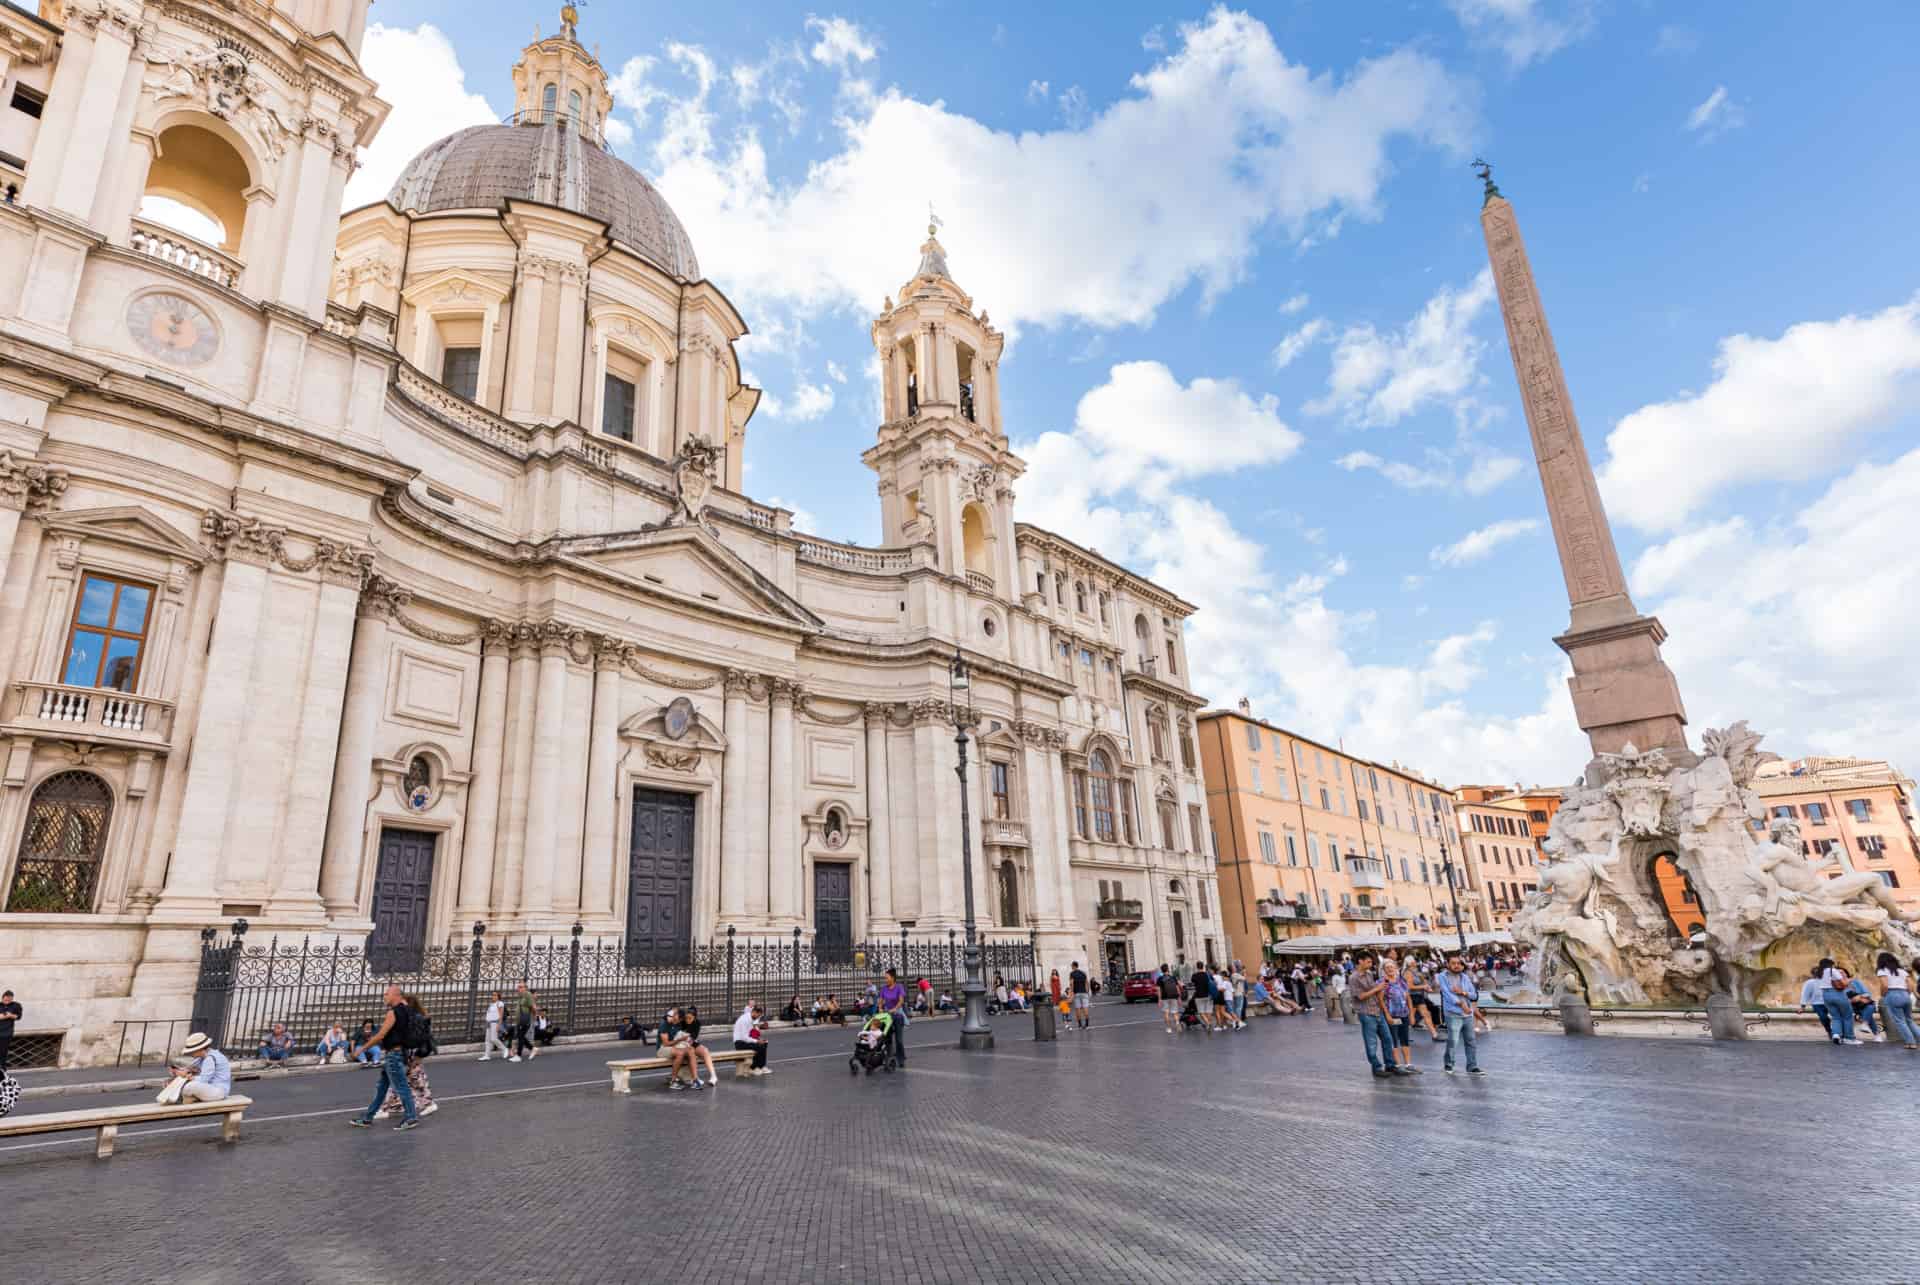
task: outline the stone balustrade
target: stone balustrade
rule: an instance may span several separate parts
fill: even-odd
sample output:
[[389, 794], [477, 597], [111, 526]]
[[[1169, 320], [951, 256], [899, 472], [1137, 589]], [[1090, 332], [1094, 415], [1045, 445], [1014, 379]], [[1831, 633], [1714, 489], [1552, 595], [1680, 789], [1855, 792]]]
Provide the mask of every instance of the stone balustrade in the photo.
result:
[[994, 584], [992, 578], [984, 573], [968, 570], [965, 574], [967, 583], [971, 589], [983, 594], [991, 595], [994, 590]]
[[396, 366], [395, 386], [406, 399], [444, 421], [519, 458], [526, 458], [530, 452], [530, 435], [526, 429], [455, 394], [410, 365], [403, 362]]
[[885, 574], [901, 574], [912, 567], [912, 555], [909, 549], [871, 549], [808, 537], [798, 539], [798, 557], [800, 561], [833, 568]]
[[242, 268], [239, 261], [213, 248], [145, 222], [134, 220], [130, 240], [132, 248], [141, 253], [183, 269], [229, 289], [237, 287]]
[[171, 730], [173, 703], [115, 690], [33, 682], [16, 682], [10, 720], [15, 723], [51, 725], [66, 730], [130, 735], [165, 741]]

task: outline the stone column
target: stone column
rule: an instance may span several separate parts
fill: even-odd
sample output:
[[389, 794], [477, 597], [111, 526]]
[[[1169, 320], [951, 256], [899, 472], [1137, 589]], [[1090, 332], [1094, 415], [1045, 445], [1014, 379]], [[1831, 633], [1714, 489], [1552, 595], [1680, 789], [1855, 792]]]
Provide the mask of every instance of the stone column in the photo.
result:
[[277, 298], [288, 307], [309, 316], [322, 316], [331, 269], [331, 240], [322, 240], [329, 209], [326, 203], [332, 175], [335, 141], [333, 124], [309, 114], [293, 152], [291, 170], [294, 180], [293, 199], [284, 217], [284, 241], [277, 251], [281, 258], [281, 276]]
[[[327, 914], [334, 919], [358, 917], [365, 845], [365, 824], [376, 732], [384, 697], [388, 655], [388, 618], [410, 595], [382, 577], [371, 576], [361, 595], [353, 636], [335, 754], [319, 889]], [[211, 670], [207, 701], [216, 700], [221, 683], [218, 668]]]
[[752, 676], [742, 671], [728, 670], [724, 677], [723, 733], [727, 741], [722, 772], [721, 894], [720, 899], [721, 927], [743, 918], [747, 911], [748, 861], [746, 822], [748, 761], [750, 753], [747, 743], [747, 696]]
[[13, 640], [26, 616], [25, 605], [34, 591], [33, 560], [39, 548], [40, 528], [32, 525], [20, 551], [24, 563], [17, 575], [10, 572], [22, 516], [28, 513], [43, 513], [51, 508], [68, 487], [68, 471], [13, 457], [11, 453], [0, 449], [0, 583], [6, 586], [6, 600], [0, 604], [0, 671], [13, 664]]
[[457, 929], [487, 916], [492, 892], [507, 717], [508, 657], [508, 626], [489, 620], [481, 626], [481, 667], [476, 712], [473, 759], [462, 845], [461, 874], [455, 915]]
[[[138, 9], [128, 12], [106, 4], [94, 14], [75, 14], [63, 36], [61, 62], [68, 57], [76, 27], [91, 28], [90, 57], [82, 51], [84, 81], [62, 84], [57, 72], [54, 88], [78, 90], [77, 108], [66, 131], [44, 135], [49, 141], [58, 140], [59, 166], [51, 199], [44, 202], [56, 210], [84, 223], [92, 217], [95, 196], [106, 174], [106, 161], [112, 145], [115, 114], [111, 107], [119, 101], [137, 33]], [[37, 194], [30, 191], [26, 199], [32, 202]]]
[[888, 928], [901, 917], [894, 901], [891, 846], [891, 799], [888, 764], [888, 704], [880, 702], [865, 704], [868, 869], [867, 880], [869, 897], [868, 936], [876, 936], [875, 927]]
[[[582, 405], [584, 314], [582, 300], [586, 282], [586, 269], [579, 264], [565, 263], [559, 267], [558, 306], [558, 333], [553, 354], [554, 380], [552, 415], [558, 419], [584, 424]], [[598, 425], [586, 425], [590, 432], [597, 432]], [[636, 389], [637, 395], [644, 396], [644, 389]]]
[[543, 261], [523, 259], [520, 271], [519, 292], [513, 307], [510, 340], [512, 351], [506, 395], [503, 401], [509, 415], [518, 419], [539, 418], [545, 412], [534, 405], [536, 372], [543, 341], [540, 327], [546, 281]]
[[801, 877], [796, 828], [794, 742], [794, 703], [801, 693], [797, 683], [777, 677], [770, 684], [768, 827], [767, 860], [770, 916], [783, 928], [799, 922], [801, 907]]
[[599, 922], [591, 926], [610, 932], [614, 921], [615, 868], [618, 814], [617, 769], [625, 644], [605, 637], [595, 640], [595, 667], [589, 747], [583, 847], [582, 916]]
[[516, 926], [522, 911], [522, 888], [524, 884], [529, 775], [539, 679], [538, 630], [525, 622], [515, 624], [510, 631], [510, 652], [502, 793], [496, 836], [492, 903], [505, 928]]
[[1078, 924], [1079, 912], [1074, 903], [1071, 838], [1074, 832], [1073, 810], [1075, 806], [1071, 775], [1064, 758], [1065, 734], [1050, 729], [1047, 735], [1049, 772], [1055, 784], [1060, 804], [1054, 811], [1054, 828], [1056, 855], [1050, 874], [1056, 884], [1058, 906], [1063, 920], [1070, 925]]
[[1034, 917], [1038, 923], [1049, 926], [1057, 922], [1060, 914], [1058, 888], [1055, 867], [1065, 854], [1057, 845], [1057, 818], [1065, 801], [1058, 797], [1058, 778], [1043, 747], [1044, 730], [1026, 725], [1022, 756], [1022, 765], [1026, 786], [1028, 834]]
[[227, 562], [207, 664], [214, 681], [207, 687], [192, 736], [193, 752], [165, 890], [155, 908], [155, 917], [200, 919], [219, 914], [218, 880], [245, 746], [241, 736], [247, 720], [250, 681], [261, 625], [272, 545], [257, 522], [209, 513], [207, 535], [218, 546], [225, 546]]
[[921, 901], [919, 919], [922, 927], [938, 924], [957, 924], [962, 917], [961, 874], [957, 783], [951, 725], [945, 701], [925, 700], [914, 705], [916, 781], [918, 789], [918, 828]]
[[918, 405], [923, 408], [934, 399], [934, 384], [933, 371], [934, 361], [930, 327], [924, 324], [916, 326], [912, 336], [915, 352], [914, 374]]
[[553, 909], [563, 739], [570, 733], [565, 718], [567, 666], [572, 631], [558, 621], [549, 621], [541, 628], [537, 690], [532, 732], [525, 819], [524, 876], [521, 892], [521, 910], [530, 917], [539, 917]]
[[[320, 885], [325, 839], [331, 832], [331, 793], [342, 762], [337, 750], [345, 739], [343, 720], [362, 580], [369, 574], [374, 554], [322, 541], [319, 551], [322, 575], [290, 781], [291, 798], [286, 814], [281, 850], [272, 868], [272, 890], [265, 914], [277, 920], [322, 921], [325, 915]], [[371, 751], [362, 762], [362, 782]]]

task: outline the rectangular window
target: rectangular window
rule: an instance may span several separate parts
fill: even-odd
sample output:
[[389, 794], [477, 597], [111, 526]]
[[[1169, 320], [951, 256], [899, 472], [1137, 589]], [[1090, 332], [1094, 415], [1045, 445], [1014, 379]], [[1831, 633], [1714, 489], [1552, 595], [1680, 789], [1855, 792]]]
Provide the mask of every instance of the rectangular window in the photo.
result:
[[1331, 801], [1328, 790], [1325, 786], [1320, 786], [1319, 790], [1320, 806], [1323, 811], [1331, 811]]
[[1865, 853], [1876, 854], [1883, 853], [1885, 849], [1885, 840], [1879, 835], [1863, 835], [1857, 837], [1857, 844], [1861, 851]]
[[1320, 889], [1321, 908], [1323, 912], [1330, 912], [1331, 908], [1330, 892], [1326, 889]]
[[1318, 837], [1310, 834], [1307, 837], [1308, 859], [1309, 868], [1318, 868], [1320, 863]]
[[1358, 815], [1360, 820], [1364, 822], [1370, 819], [1367, 801], [1363, 799], [1357, 801]]
[[1259, 728], [1249, 723], [1246, 728], [1248, 747], [1250, 751], [1257, 752], [1261, 749], [1261, 740]]
[[1201, 915], [1203, 920], [1212, 918], [1207, 884], [1202, 880], [1197, 886]]
[[138, 680], [150, 612], [151, 587], [88, 573], [84, 578], [69, 633], [68, 655], [60, 680], [66, 685], [134, 691]]
[[1893, 871], [1875, 871], [1889, 888], [1897, 888], [1900, 886], [1896, 875]]
[[1782, 805], [1771, 808], [1771, 815], [1776, 819], [1790, 819], [1796, 815], [1796, 809], [1791, 805]]
[[1010, 769], [1008, 764], [994, 761], [990, 766], [991, 791], [993, 800], [994, 815], [999, 819], [1011, 818], [1010, 793]]
[[1804, 808], [1806, 818], [1812, 825], [1824, 825], [1827, 820], [1827, 813], [1824, 805], [1820, 803], [1808, 803]]
[[1338, 849], [1336, 841], [1330, 841], [1328, 847], [1329, 869], [1336, 872], [1341, 871], [1341, 855]]
[[1250, 779], [1253, 792], [1257, 794], [1263, 792], [1261, 778], [1260, 765], [1256, 762], [1249, 764]]
[[610, 372], [605, 377], [601, 430], [603, 434], [630, 443], [634, 441], [634, 427], [637, 398], [636, 386], [628, 380]]
[[448, 390], [469, 401], [477, 401], [480, 370], [480, 349], [476, 347], [448, 347], [443, 354], [441, 381]]
[[1299, 861], [1295, 836], [1290, 833], [1285, 838], [1285, 843], [1287, 854], [1287, 865], [1297, 868]]
[[1036, 586], [1037, 592], [1044, 596], [1046, 589], [1046, 573], [1042, 571], [1036, 574]]
[[1278, 864], [1278, 858], [1273, 836], [1270, 832], [1262, 830], [1259, 834], [1259, 839], [1263, 860], [1268, 864]]
[[1079, 654], [1082, 665], [1089, 668], [1093, 666], [1094, 657], [1092, 652], [1088, 649], [1082, 647]]
[[1206, 846], [1203, 841], [1203, 829], [1202, 814], [1200, 806], [1196, 804], [1188, 804], [1188, 813], [1194, 852], [1206, 852]]
[[1862, 821], [1870, 819], [1871, 815], [1871, 802], [1867, 799], [1854, 799], [1846, 801], [1846, 806], [1854, 819]]
[[1403, 881], [1411, 882], [1411, 877], [1410, 864], [1408, 859], [1404, 857], [1400, 859], [1401, 873], [1401, 877]]
[[1166, 641], [1166, 649], [1167, 667], [1169, 675], [1178, 675], [1174, 641], [1170, 639]]
[[1075, 772], [1073, 778], [1074, 805], [1076, 830], [1080, 838], [1084, 839], [1088, 838], [1088, 823], [1086, 799], [1086, 778], [1083, 772]]
[[25, 115], [37, 119], [42, 117], [45, 101], [44, 94], [27, 86], [16, 83], [11, 100], [11, 107]]
[[1285, 799], [1291, 798], [1288, 774], [1283, 770], [1277, 770], [1277, 791], [1280, 798]]
[[1431, 883], [1429, 864], [1425, 861], [1420, 862], [1421, 882], [1424, 884]]

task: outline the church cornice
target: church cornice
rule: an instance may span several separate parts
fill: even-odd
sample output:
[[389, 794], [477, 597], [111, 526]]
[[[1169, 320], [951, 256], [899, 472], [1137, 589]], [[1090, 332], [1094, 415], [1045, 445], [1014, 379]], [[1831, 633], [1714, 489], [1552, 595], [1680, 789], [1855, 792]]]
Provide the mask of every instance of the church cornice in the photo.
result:
[[1105, 575], [1123, 584], [1138, 597], [1162, 609], [1186, 617], [1197, 611], [1197, 606], [1147, 580], [1125, 567], [1054, 532], [1023, 522], [1015, 522], [1015, 544], [1024, 543], [1038, 548], [1051, 559], [1096, 575]]

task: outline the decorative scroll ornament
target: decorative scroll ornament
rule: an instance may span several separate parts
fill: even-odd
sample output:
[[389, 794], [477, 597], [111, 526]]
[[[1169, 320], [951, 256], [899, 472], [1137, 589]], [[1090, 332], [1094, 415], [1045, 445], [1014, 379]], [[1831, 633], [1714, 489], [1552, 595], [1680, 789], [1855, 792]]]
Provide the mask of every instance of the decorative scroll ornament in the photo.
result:
[[360, 604], [360, 614], [364, 616], [394, 619], [412, 598], [412, 593], [384, 576], [374, 573], [369, 575], [362, 589]]
[[31, 459], [16, 459], [10, 451], [0, 449], [0, 506], [32, 513], [48, 510], [68, 488], [69, 476], [66, 470], [41, 464]]
[[[848, 726], [867, 721], [874, 706], [864, 705], [845, 715], [829, 715], [820, 710], [814, 703], [814, 699], [811, 695], [801, 692], [796, 706], [814, 721], [831, 726]], [[879, 707], [883, 710], [879, 717], [884, 718], [884, 707]]]
[[648, 744], [643, 751], [648, 762], [655, 767], [663, 770], [690, 773], [697, 769], [700, 761], [700, 754], [696, 751], [685, 751], [671, 750], [655, 745]]
[[155, 48], [144, 55], [151, 70], [145, 81], [157, 103], [182, 98], [198, 103], [215, 116], [252, 135], [269, 158], [276, 160], [286, 151], [287, 140], [296, 132], [277, 108], [267, 82], [253, 71], [250, 63], [239, 47], [223, 42], [212, 47], [169, 54]]
[[1652, 837], [1670, 832], [1671, 828], [1663, 822], [1662, 815], [1671, 786], [1668, 779], [1670, 767], [1663, 751], [1658, 748], [1642, 753], [1629, 743], [1620, 754], [1603, 754], [1598, 757], [1613, 772], [1605, 787], [1605, 795], [1618, 806], [1623, 833], [1639, 837]]
[[674, 462], [673, 478], [680, 509], [678, 520], [696, 523], [714, 487], [720, 448], [703, 438], [693, 437], [683, 442]]
[[625, 654], [625, 663], [629, 669], [644, 680], [678, 690], [689, 691], [700, 691], [710, 689], [721, 680], [717, 675], [690, 677], [679, 676], [652, 668], [640, 659], [637, 650], [629, 648]]
[[988, 465], [982, 465], [966, 472], [961, 479], [961, 490], [964, 499], [986, 501], [992, 497], [996, 478], [994, 469]]

